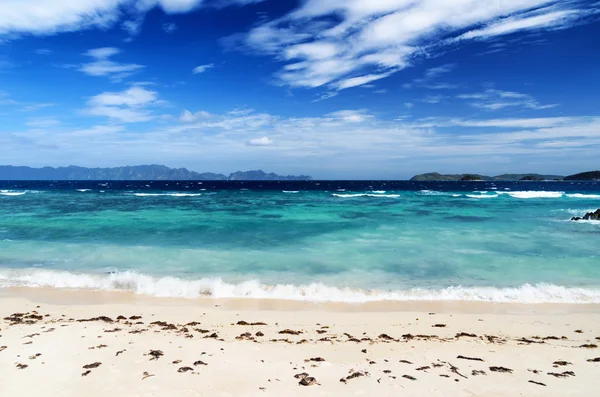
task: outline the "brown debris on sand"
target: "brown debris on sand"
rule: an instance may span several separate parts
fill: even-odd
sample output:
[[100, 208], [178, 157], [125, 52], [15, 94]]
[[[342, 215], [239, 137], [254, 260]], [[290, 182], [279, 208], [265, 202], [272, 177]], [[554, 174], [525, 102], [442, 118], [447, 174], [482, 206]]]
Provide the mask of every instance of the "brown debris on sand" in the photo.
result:
[[177, 370], [178, 373], [183, 373], [191, 371], [193, 371], [193, 368], [189, 367], [185, 366], [187, 367], [182, 367]]
[[16, 366], [19, 369], [25, 369], [29, 366], [26, 364], [17, 363]]
[[244, 326], [266, 326], [267, 324], [263, 322], [254, 322], [250, 323], [245, 321], [239, 321], [235, 324], [237, 325]]
[[284, 330], [277, 332], [280, 334], [295, 335], [299, 335], [303, 333], [302, 331], [297, 331], [289, 329], [284, 329]]
[[300, 373], [293, 376], [297, 379], [300, 379], [299, 384], [299, 385], [304, 386], [308, 386], [319, 385], [318, 381], [314, 377], [310, 377], [308, 373]]
[[476, 338], [478, 336], [475, 334], [463, 332], [460, 332], [455, 335], [455, 338], [468, 337]]
[[83, 366], [84, 369], [92, 369], [97, 368], [103, 364], [100, 362], [93, 362], [95, 363], [88, 364]]
[[414, 377], [409, 375], [403, 375], [402, 377], [410, 380], [415, 381], [418, 379]]
[[76, 321], [79, 322], [100, 322], [98, 321], [109, 323], [114, 323], [114, 321], [112, 318], [105, 316], [98, 316], [100, 317], [95, 317], [87, 319], [80, 319]]
[[456, 359], [462, 359], [466, 360], [477, 361], [484, 362], [484, 360], [480, 358], [473, 357], [469, 357], [460, 355], [456, 357], [458, 358]]
[[160, 350], [150, 350], [150, 352], [146, 355], [148, 355], [152, 356], [151, 361], [153, 360], [157, 360], [162, 356], [165, 354]]
[[505, 367], [497, 366], [491, 366], [493, 367], [489, 367], [489, 370], [493, 372], [506, 373], [512, 373], [513, 371], [514, 370]]
[[588, 358], [587, 362], [600, 362], [600, 357], [595, 357], [597, 358], [589, 359]]
[[582, 348], [593, 349], [594, 349], [599, 347], [595, 344], [584, 344], [578, 347]]
[[539, 382], [531, 380], [529, 380], [528, 383], [537, 384], [535, 385], [544, 386], [545, 388], [546, 384]]
[[472, 372], [472, 376], [487, 375], [485, 371], [479, 370], [473, 370]]
[[571, 362], [563, 361], [557, 361], [553, 362], [553, 364], [554, 367], [563, 366], [572, 365], [572, 363]]
[[566, 378], [570, 376], [575, 376], [575, 373], [572, 371], [567, 371], [560, 373], [556, 373], [550, 372], [547, 374], [558, 378]]
[[155, 376], [154, 374], [150, 374], [146, 371], [144, 371], [143, 374], [143, 376], [141, 380], [145, 380], [147, 378]]
[[440, 328], [445, 328], [446, 326], [446, 324], [436, 324], [431, 327]]

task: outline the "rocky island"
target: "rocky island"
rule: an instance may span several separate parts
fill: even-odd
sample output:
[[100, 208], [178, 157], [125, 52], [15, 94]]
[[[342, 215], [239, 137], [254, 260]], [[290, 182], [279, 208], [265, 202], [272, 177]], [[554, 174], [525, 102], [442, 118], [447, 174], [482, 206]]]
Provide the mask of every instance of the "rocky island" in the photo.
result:
[[435, 172], [416, 175], [409, 180], [414, 181], [540, 181], [575, 180], [581, 181], [590, 180], [600, 180], [600, 171], [589, 171], [568, 176], [552, 175], [546, 175], [533, 173], [521, 174], [503, 174], [495, 176], [491, 176], [474, 174], [443, 174]]
[[283, 176], [273, 173], [266, 173], [262, 170], [248, 171], [238, 171], [227, 176], [223, 174], [213, 173], [199, 173], [183, 168], [170, 168], [165, 165], [148, 165], [128, 166], [108, 168], [90, 168], [73, 166], [53, 168], [53, 167], [34, 168], [22, 166], [0, 166], [0, 180], [76, 180], [80, 181], [91, 180], [200, 180], [205, 181], [223, 180], [270, 181], [281, 180], [288, 181], [299, 180], [303, 181], [312, 180], [312, 177], [303, 175], [297, 176]]

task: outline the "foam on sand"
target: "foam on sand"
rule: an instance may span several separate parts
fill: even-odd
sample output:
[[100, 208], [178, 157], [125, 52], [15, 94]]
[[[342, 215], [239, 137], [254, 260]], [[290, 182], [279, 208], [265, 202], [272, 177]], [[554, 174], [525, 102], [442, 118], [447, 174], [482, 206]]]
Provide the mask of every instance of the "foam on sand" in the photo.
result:
[[37, 287], [71, 289], [83, 289], [113, 291], [129, 291], [133, 293], [160, 297], [193, 298], [205, 297], [216, 298], [244, 298], [356, 303], [380, 301], [470, 301], [537, 304], [542, 303], [600, 303], [600, 288], [575, 288], [548, 284], [524, 285], [513, 288], [473, 287], [449, 287], [441, 289], [427, 289], [419, 288], [392, 291], [376, 290], [364, 290], [330, 286], [319, 283], [296, 285], [289, 284], [269, 285], [263, 284], [256, 280], [250, 280], [238, 283], [228, 283], [219, 278], [184, 279], [174, 277], [157, 277], [130, 271], [105, 274], [88, 274], [36, 269], [2, 269], [0, 273], [0, 287]]

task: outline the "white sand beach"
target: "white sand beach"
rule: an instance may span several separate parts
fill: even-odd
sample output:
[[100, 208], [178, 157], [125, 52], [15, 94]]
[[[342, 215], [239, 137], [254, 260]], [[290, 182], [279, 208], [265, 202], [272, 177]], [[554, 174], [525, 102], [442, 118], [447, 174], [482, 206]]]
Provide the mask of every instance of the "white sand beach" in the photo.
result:
[[358, 305], [322, 304], [260, 300], [185, 300], [150, 298], [121, 293], [103, 293], [20, 288], [1, 290], [0, 297], [0, 383], [4, 396], [213, 396], [595, 396], [600, 385], [600, 305], [517, 305], [455, 302], [377, 303]]

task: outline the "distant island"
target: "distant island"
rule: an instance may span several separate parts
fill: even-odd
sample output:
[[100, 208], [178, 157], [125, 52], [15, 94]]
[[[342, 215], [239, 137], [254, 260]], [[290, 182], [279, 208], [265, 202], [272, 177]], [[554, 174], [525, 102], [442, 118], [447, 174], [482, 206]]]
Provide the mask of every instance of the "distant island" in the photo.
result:
[[504, 174], [496, 176], [490, 176], [474, 174], [442, 174], [435, 172], [416, 175], [409, 180], [414, 181], [545, 181], [568, 180], [600, 180], [600, 171], [590, 171], [568, 176], [552, 175], [545, 175], [532, 173], [528, 174]]
[[302, 175], [298, 176], [283, 176], [273, 173], [266, 173], [262, 170], [248, 171], [240, 171], [233, 173], [228, 176], [216, 173], [199, 173], [183, 168], [172, 168], [162, 165], [139, 165], [108, 168], [90, 168], [73, 166], [53, 168], [53, 167], [34, 168], [22, 166], [0, 166], [0, 180], [199, 180], [246, 181], [303, 181], [312, 180], [311, 176]]

